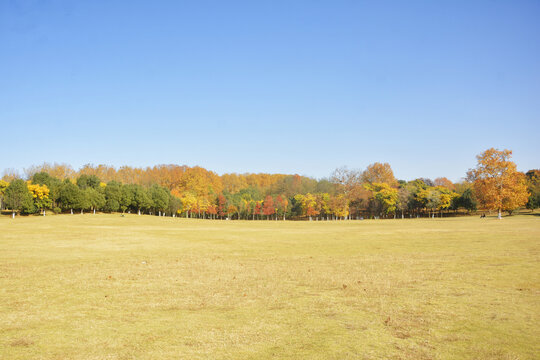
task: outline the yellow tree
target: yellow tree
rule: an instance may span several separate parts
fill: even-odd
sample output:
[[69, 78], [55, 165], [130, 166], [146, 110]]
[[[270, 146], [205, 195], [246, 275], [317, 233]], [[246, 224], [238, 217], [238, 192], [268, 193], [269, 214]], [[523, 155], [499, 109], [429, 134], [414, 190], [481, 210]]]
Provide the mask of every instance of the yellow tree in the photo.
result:
[[361, 178], [364, 183], [374, 184], [375, 183], [385, 183], [393, 187], [397, 187], [398, 183], [394, 176], [392, 169], [388, 163], [375, 163], [368, 166], [362, 174]]
[[28, 189], [32, 195], [34, 203], [37, 209], [42, 210], [45, 217], [45, 209], [50, 208], [52, 204], [52, 200], [49, 197], [49, 188], [45, 185], [33, 184], [29, 181], [27, 184]]
[[186, 218], [190, 216], [190, 213], [195, 205], [197, 201], [197, 198], [193, 194], [189, 192], [185, 192], [180, 198], [182, 203], [182, 208], [186, 215]]
[[502, 151], [492, 148], [485, 151], [477, 157], [478, 162], [476, 168], [469, 171], [469, 176], [474, 182], [474, 188], [477, 196], [481, 204], [487, 208], [493, 210], [498, 210], [498, 218], [502, 219], [501, 212], [504, 210], [511, 212], [527, 203], [529, 194], [527, 190], [525, 175], [517, 171], [515, 162], [510, 161], [512, 150], [504, 150]]
[[440, 195], [439, 194], [440, 201], [439, 210], [445, 210], [449, 209], [452, 204], [453, 199], [454, 199], [458, 197], [460, 195], [444, 186], [438, 186], [434, 187], [436, 188]]
[[394, 213], [394, 217], [397, 207], [398, 199], [398, 190], [386, 183], [375, 183], [371, 184], [367, 183], [369, 184], [365, 184], [365, 188], [372, 192], [372, 198], [380, 203], [385, 214]]
[[4, 209], [3, 208], [3, 202], [5, 191], [9, 185], [8, 181], [0, 180], [0, 210]]
[[329, 211], [338, 219], [346, 219], [349, 214], [349, 201], [344, 194], [340, 194], [329, 199]]

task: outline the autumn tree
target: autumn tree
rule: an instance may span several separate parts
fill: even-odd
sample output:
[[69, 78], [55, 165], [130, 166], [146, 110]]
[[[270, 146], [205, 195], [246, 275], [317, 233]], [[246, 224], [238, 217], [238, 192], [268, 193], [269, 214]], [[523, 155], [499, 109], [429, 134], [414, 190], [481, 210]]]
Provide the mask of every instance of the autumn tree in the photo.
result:
[[454, 191], [455, 189], [455, 185], [450, 180], [445, 177], [438, 177], [440, 178], [436, 178], [433, 182], [435, 186], [439, 186], [447, 188], [449, 190]]
[[226, 215], [227, 211], [227, 202], [225, 197], [223, 194], [219, 194], [218, 197], [218, 202], [217, 207], [218, 215], [222, 218]]
[[227, 207], [227, 216], [231, 219], [233, 218], [234, 214], [238, 213], [238, 209], [235, 205], [231, 204], [230, 203]]
[[398, 183], [394, 176], [391, 166], [387, 163], [379, 163], [377, 162], [368, 166], [361, 176], [362, 182], [371, 184], [376, 183], [386, 183], [392, 187], [396, 187]]
[[401, 186], [398, 190], [398, 200], [396, 205], [397, 209], [401, 211], [401, 217], [403, 220], [405, 210], [407, 210], [409, 205], [409, 202], [411, 194], [410, 190], [405, 186]]
[[253, 208], [253, 220], [261, 214], [262, 208], [262, 202], [260, 201], [256, 201], [255, 206]]
[[387, 215], [396, 211], [399, 198], [398, 197], [398, 190], [386, 183], [367, 183], [365, 185], [366, 189], [372, 192], [372, 198], [380, 204], [383, 212]]
[[502, 211], [505, 210], [510, 213], [514, 210], [526, 204], [528, 200], [529, 194], [527, 190], [526, 178], [524, 174], [517, 171], [515, 162], [510, 161], [512, 150], [506, 150], [501, 151], [491, 148], [476, 157], [478, 161], [476, 168], [469, 171], [469, 176], [474, 182], [474, 188], [477, 196], [483, 206], [491, 210], [498, 210], [498, 219], [502, 219]]
[[45, 185], [33, 184], [29, 181], [27, 184], [29, 190], [32, 195], [35, 207], [45, 215], [45, 210], [50, 208], [52, 205], [52, 201], [49, 197], [49, 188]]
[[273, 199], [271, 195], [267, 195], [264, 201], [263, 208], [263, 215], [266, 215], [268, 220], [275, 212], [275, 207]]
[[284, 221], [286, 220], [286, 215], [288, 207], [289, 202], [288, 200], [285, 196], [279, 195], [278, 195], [276, 199], [278, 214], [282, 216]]
[[332, 214], [338, 219], [346, 219], [349, 214], [349, 202], [347, 198], [344, 194], [340, 194], [329, 198], [328, 211]]

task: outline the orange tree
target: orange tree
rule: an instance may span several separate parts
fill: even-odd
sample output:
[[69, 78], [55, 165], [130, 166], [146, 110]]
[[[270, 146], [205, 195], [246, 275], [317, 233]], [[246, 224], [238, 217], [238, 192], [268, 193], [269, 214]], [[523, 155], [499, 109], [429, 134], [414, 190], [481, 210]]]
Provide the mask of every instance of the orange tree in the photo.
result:
[[498, 210], [498, 219], [502, 218], [501, 213], [503, 210], [507, 211], [511, 214], [514, 210], [526, 204], [528, 200], [529, 192], [528, 194], [525, 175], [517, 171], [515, 162], [510, 161], [512, 150], [504, 150], [502, 151], [492, 148], [485, 151], [477, 157], [478, 162], [476, 168], [469, 171], [469, 176], [474, 182], [474, 188], [476, 195], [483, 206], [491, 210]]

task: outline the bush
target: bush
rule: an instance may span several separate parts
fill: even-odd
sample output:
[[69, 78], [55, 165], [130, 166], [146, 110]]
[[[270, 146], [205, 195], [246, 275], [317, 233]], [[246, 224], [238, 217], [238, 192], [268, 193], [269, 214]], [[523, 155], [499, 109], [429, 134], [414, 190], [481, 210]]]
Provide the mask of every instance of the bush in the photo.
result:
[[57, 214], [61, 213], [61, 209], [59, 207], [55, 207], [54, 209], [53, 207], [53, 211], [56, 215]]

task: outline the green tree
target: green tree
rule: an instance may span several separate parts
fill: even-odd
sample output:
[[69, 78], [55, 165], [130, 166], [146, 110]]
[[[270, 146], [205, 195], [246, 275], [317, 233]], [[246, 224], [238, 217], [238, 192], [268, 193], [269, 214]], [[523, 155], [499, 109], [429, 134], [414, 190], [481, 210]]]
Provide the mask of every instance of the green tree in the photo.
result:
[[103, 209], [106, 203], [105, 195], [100, 191], [92, 187], [87, 187], [83, 192], [87, 202], [86, 205], [95, 213], [96, 209], [97, 210]]
[[170, 195], [169, 191], [162, 187], [156, 184], [153, 184], [148, 191], [149, 196], [151, 200], [153, 208], [155, 213], [162, 212], [166, 211], [168, 207], [169, 203]]
[[111, 212], [115, 212], [119, 210], [121, 205], [122, 195], [122, 191], [123, 187], [119, 182], [113, 181], [109, 181], [104, 189], [105, 197], [105, 203], [104, 210]]
[[32, 213], [36, 211], [32, 195], [28, 189], [26, 182], [20, 179], [14, 179], [5, 190], [4, 199], [6, 207], [11, 210], [16, 211], [27, 214]]
[[88, 175], [84, 174], [78, 177], [76, 182], [78, 187], [83, 190], [90, 187], [90, 188], [97, 189], [100, 187], [100, 179], [95, 175]]
[[121, 188], [121, 194], [119, 202], [120, 209], [121, 209], [123, 213], [127, 210], [132, 208], [134, 205], [134, 186], [132, 185], [123, 185]]
[[526, 207], [531, 210], [533, 210], [540, 207], [540, 170], [536, 169], [537, 170], [530, 170], [526, 173], [527, 183], [528, 190], [530, 194]]
[[451, 207], [452, 209], [457, 210], [460, 208], [466, 209], [468, 211], [475, 211], [477, 208], [477, 202], [474, 196], [473, 190], [470, 188], [466, 188], [461, 195], [458, 196], [453, 199]]
[[134, 188], [134, 195], [133, 199], [134, 201], [134, 205], [137, 210], [139, 215], [141, 214], [141, 210], [146, 210], [152, 208], [153, 204], [152, 200], [148, 195], [147, 191], [141, 186], [139, 185], [135, 185]]
[[3, 208], [4, 202], [5, 191], [9, 185], [9, 183], [3, 180], [0, 180], [0, 210], [4, 209]]
[[58, 203], [59, 191], [62, 184], [60, 180], [52, 176], [48, 173], [43, 171], [33, 175], [31, 180], [33, 184], [46, 185], [49, 190], [49, 195], [54, 207]]
[[59, 189], [58, 201], [61, 208], [65, 210], [69, 209], [73, 212], [73, 209], [81, 209], [85, 205], [83, 196], [80, 189], [74, 184], [70, 180], [66, 179], [61, 185]]
[[174, 214], [175, 216], [181, 212], [182, 208], [182, 203], [180, 199], [175, 196], [173, 196], [171, 195], [169, 199], [168, 205], [167, 212], [171, 214], [171, 215]]

